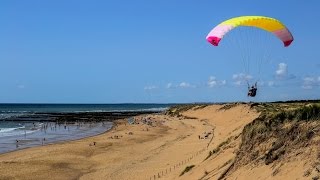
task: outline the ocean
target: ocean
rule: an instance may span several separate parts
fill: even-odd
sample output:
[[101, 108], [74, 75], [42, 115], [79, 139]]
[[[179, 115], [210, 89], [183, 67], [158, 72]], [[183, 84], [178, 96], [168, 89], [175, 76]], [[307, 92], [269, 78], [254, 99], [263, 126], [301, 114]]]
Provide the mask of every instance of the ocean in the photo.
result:
[[[98, 123], [80, 122], [72, 124], [56, 124], [55, 122], [51, 122], [46, 119], [46, 113], [81, 113], [88, 112], [92, 113], [109, 112], [113, 112], [117, 113], [122, 112], [160, 112], [165, 110], [172, 105], [168, 104], [0, 104], [0, 153], [22, 148], [30, 147], [60, 141], [77, 139], [98, 134], [109, 130], [112, 126], [112, 122], [102, 122]], [[36, 114], [41, 112], [43, 119], [32, 119], [32, 115]], [[31, 121], [27, 121], [24, 119], [19, 121], [19, 117], [27, 117], [31, 117]]]
[[96, 112], [129, 111], [154, 111], [165, 110], [173, 104], [0, 104], [0, 118], [5, 118], [6, 115], [18, 115], [22, 113], [48, 112]]

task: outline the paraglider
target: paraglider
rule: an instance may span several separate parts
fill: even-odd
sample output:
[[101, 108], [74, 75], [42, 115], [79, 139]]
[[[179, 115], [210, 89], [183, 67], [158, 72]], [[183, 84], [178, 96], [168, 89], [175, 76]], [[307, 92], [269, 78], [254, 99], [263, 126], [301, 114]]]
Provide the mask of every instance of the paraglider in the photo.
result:
[[[241, 16], [226, 20], [214, 27], [209, 33], [206, 38], [208, 42], [214, 46], [218, 46], [225, 36], [230, 32], [240, 27], [248, 27], [251, 29], [258, 29], [269, 32], [265, 34], [273, 33], [278, 39], [282, 41], [285, 47], [290, 46], [294, 39], [291, 33], [287, 27], [283, 23], [276, 19], [270, 17], [260, 16]], [[240, 47], [240, 50], [242, 53], [246, 53], [241, 56], [243, 62], [244, 68], [247, 71], [246, 74], [249, 74], [249, 65], [250, 55], [251, 49], [247, 50], [241, 49], [242, 48], [246, 48], [246, 43], [236, 39], [238, 47]], [[248, 79], [246, 79], [248, 86], [248, 92], [247, 97], [255, 97], [257, 93], [257, 86], [258, 80], [250, 87]], [[245, 34], [250, 41], [257, 44], [253, 44], [253, 47], [260, 44], [266, 44], [265, 42], [261, 43], [257, 43], [258, 39], [251, 39], [253, 38], [250, 32], [245, 32]], [[261, 61], [263, 55], [259, 55], [260, 62], [257, 62], [257, 64], [262, 63]], [[259, 67], [260, 72], [261, 67]], [[262, 39], [264, 38], [259, 38]]]
[[254, 97], [256, 96], [257, 90], [257, 81], [255, 84], [250, 87], [248, 83], [248, 92], [247, 96]]

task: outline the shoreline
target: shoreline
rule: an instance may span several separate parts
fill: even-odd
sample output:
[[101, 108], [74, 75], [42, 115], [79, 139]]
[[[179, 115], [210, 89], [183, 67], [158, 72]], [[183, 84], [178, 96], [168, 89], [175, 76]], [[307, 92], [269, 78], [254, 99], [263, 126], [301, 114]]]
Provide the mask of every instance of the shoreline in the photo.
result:
[[[166, 170], [169, 177], [179, 175], [187, 164], [193, 162], [201, 162], [207, 155], [206, 148], [210, 145], [211, 134], [209, 139], [201, 139], [197, 137], [200, 135], [204, 137], [206, 132], [212, 132], [212, 125], [203, 121], [181, 117], [174, 117], [162, 114], [145, 115], [136, 116], [134, 123], [130, 124], [125, 120], [116, 120], [114, 126], [108, 131], [95, 136], [83, 138], [79, 140], [56, 143], [49, 146], [41, 146], [8, 153], [0, 155], [0, 173], [5, 173], [1, 176], [9, 176], [14, 178], [31, 177], [34, 179], [41, 179], [49, 177], [55, 177], [55, 179], [125, 179], [129, 177], [133, 179], [148, 179], [158, 174], [163, 176]], [[18, 168], [20, 172], [16, 172], [13, 174], [6, 174], [6, 170], [12, 168]], [[34, 169], [38, 173], [32, 173], [27, 170]], [[37, 162], [46, 162], [41, 167]], [[214, 110], [221, 106], [213, 105]], [[214, 139], [213, 145], [222, 140], [216, 141]], [[172, 172], [169, 175], [170, 167]]]
[[44, 145], [39, 145], [28, 147], [23, 148], [19, 149], [6, 152], [0, 153], [0, 156], [6, 154], [13, 153], [11, 152], [21, 151], [32, 148], [41, 147], [39, 146], [43, 147], [52, 145], [68, 143], [69, 142], [73, 142], [81, 140], [88, 138], [90, 138], [101, 135], [105, 133], [107, 133], [107, 132], [112, 130], [113, 126], [109, 129], [108, 129], [103, 132], [96, 134], [83, 137], [82, 137], [78, 139], [73, 139], [61, 140], [50, 143], [42, 144]]
[[[18, 135], [6, 136], [0, 137], [0, 154], [3, 154], [21, 150], [34, 147], [50, 145], [51, 144], [56, 144], [64, 142], [72, 141], [99, 135], [105, 133], [110, 130], [113, 126], [113, 122], [100, 122], [84, 124], [79, 129], [79, 126], [75, 124], [69, 124], [63, 127], [58, 130], [53, 130], [53, 127], [50, 132], [50, 130], [39, 129], [31, 133], [23, 135]], [[54, 124], [54, 122], [49, 122]]]
[[[101, 112], [41, 112], [29, 114], [24, 114], [20, 116], [14, 116], [7, 118], [4, 122], [10, 122], [23, 124], [25, 128], [11, 131], [12, 135], [4, 135], [0, 137], [0, 154], [7, 153], [32, 147], [43, 146], [49, 144], [55, 144], [60, 142], [71, 141], [90, 137], [102, 134], [113, 129], [113, 126], [117, 126], [115, 122], [120, 119], [130, 119], [135, 116], [139, 115], [154, 114], [162, 113], [164, 111], [143, 111], [139, 110], [137, 111], [123, 111]], [[81, 126], [89, 126], [84, 129]], [[37, 123], [37, 127], [35, 130], [35, 123]], [[30, 128], [26, 129], [28, 123]]]
[[132, 117], [134, 116], [152, 114], [156, 114], [164, 112], [163, 110], [153, 111], [149, 110], [143, 111], [139, 110], [139, 111], [132, 110], [128, 111], [124, 111], [114, 110], [116, 111], [96, 112], [24, 112], [19, 115], [10, 116], [1, 120], [9, 121], [13, 121], [18, 122], [23, 121], [34, 122], [32, 121], [39, 122], [55, 122], [59, 123], [76, 122], [88, 122], [113, 121], [119, 119], [123, 119]]

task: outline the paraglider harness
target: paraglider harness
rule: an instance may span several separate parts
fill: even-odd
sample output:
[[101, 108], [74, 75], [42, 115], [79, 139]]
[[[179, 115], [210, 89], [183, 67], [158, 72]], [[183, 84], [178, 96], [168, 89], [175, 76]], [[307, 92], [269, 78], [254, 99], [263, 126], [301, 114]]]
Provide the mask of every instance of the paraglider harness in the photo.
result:
[[255, 84], [250, 87], [249, 82], [248, 85], [248, 92], [247, 96], [254, 97], [256, 96], [257, 90], [257, 81]]

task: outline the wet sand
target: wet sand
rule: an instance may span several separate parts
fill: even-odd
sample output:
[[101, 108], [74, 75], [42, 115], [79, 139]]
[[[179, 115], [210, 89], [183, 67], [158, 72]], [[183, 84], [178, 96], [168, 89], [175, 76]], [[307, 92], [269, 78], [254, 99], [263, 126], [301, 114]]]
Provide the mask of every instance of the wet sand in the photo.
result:
[[21, 129], [20, 135], [4, 136], [0, 137], [0, 153], [3, 153], [37, 146], [41, 146], [58, 142], [65, 141], [74, 140], [92, 136], [105, 132], [111, 128], [113, 123], [111, 122], [98, 122], [100, 123], [83, 122], [64, 124], [60, 124], [53, 122], [46, 122], [42, 123], [37, 123], [37, 129], [33, 131], [25, 131], [25, 134]]

